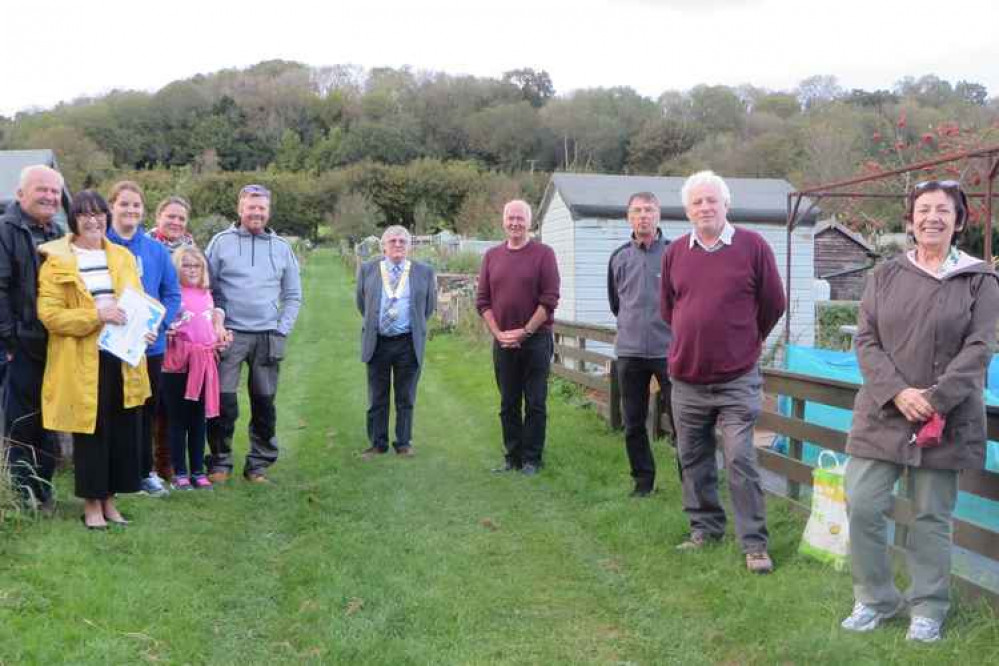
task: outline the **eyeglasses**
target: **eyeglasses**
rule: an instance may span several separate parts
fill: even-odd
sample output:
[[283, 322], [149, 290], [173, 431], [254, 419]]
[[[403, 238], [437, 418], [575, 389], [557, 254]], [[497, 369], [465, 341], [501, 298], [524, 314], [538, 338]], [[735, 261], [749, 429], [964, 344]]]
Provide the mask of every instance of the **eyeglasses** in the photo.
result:
[[107, 218], [107, 214], [100, 212], [102, 213], [81, 213], [77, 214], [76, 218], [77, 222], [89, 220], [96, 222], [106, 222]]
[[637, 206], [628, 208], [628, 213], [637, 215], [642, 214], [653, 214], [658, 212], [659, 208], [655, 206]]
[[271, 197], [271, 193], [268, 189], [261, 185], [255, 184], [244, 186], [240, 191], [239, 198], [246, 196], [261, 196], [270, 199]]

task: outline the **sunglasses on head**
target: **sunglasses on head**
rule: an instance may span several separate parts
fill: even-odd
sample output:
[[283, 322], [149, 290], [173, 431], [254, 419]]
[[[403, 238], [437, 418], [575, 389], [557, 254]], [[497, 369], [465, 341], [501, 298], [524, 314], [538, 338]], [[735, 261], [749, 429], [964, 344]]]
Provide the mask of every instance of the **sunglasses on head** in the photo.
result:
[[917, 192], [932, 187], [937, 187], [943, 189], [960, 189], [961, 185], [959, 181], [953, 180], [929, 180], [916, 183], [913, 189]]
[[261, 185], [252, 184], [244, 187], [240, 190], [240, 197], [247, 196], [261, 196], [269, 199], [272, 196], [269, 190]]

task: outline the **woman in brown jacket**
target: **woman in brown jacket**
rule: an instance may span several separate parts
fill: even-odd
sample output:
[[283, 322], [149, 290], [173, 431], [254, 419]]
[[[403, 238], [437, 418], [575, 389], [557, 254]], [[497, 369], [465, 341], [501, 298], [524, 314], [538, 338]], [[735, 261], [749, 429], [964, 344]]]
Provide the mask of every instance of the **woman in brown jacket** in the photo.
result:
[[[983, 390], [999, 317], [999, 279], [989, 265], [958, 250], [954, 244], [966, 225], [968, 204], [958, 182], [930, 181], [918, 184], [909, 196], [907, 229], [915, 241], [915, 249], [878, 266], [869, 279], [862, 300], [856, 346], [864, 383], [857, 395], [847, 452], [852, 456], [846, 467], [846, 483], [855, 607], [842, 628], [853, 631], [870, 631], [907, 608], [912, 616], [906, 639], [927, 642], [938, 641], [949, 604], [952, 529], [951, 517], [956, 502], [959, 470], [984, 467], [986, 430]], [[914, 514], [906, 550], [911, 585], [904, 597], [895, 586], [890, 564], [887, 526], [893, 486], [905, 470], [912, 485]], [[944, 425], [939, 437], [926, 436], [932, 428]]]

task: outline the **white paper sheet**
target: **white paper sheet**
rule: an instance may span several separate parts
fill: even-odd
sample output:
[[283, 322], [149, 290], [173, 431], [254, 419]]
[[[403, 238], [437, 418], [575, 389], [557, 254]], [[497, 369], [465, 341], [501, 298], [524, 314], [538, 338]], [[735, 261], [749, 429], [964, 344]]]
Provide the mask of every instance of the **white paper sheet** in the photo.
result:
[[165, 308], [156, 300], [130, 287], [126, 287], [116, 304], [126, 312], [127, 322], [123, 325], [106, 323], [99, 337], [99, 348], [112, 354], [134, 367], [138, 365], [145, 352], [147, 346], [145, 336], [147, 332], [157, 332], [165, 314]]

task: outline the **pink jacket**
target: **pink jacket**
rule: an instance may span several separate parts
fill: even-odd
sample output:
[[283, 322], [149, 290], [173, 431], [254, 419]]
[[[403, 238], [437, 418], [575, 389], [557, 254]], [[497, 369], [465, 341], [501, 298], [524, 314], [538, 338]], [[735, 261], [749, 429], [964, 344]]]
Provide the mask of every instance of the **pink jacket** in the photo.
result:
[[163, 366], [163, 372], [179, 373], [188, 372], [185, 399], [196, 401], [204, 394], [206, 417], [218, 417], [220, 401], [220, 385], [215, 353], [216, 340], [211, 318], [214, 307], [211, 295], [207, 290], [191, 287], [182, 287], [181, 311], [178, 316], [180, 322], [174, 334], [169, 340]]

